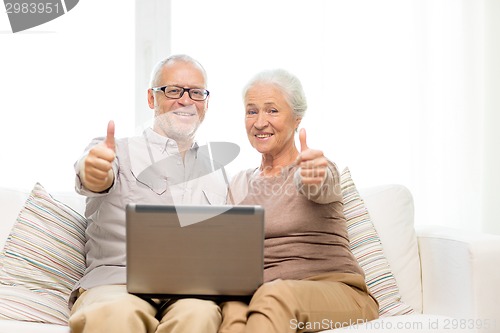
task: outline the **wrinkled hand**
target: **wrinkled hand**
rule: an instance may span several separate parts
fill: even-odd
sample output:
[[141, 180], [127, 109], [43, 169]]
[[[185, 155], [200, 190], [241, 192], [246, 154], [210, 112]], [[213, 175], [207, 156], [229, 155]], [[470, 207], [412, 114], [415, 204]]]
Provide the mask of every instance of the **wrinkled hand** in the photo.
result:
[[308, 148], [306, 140], [306, 132], [304, 128], [302, 128], [299, 133], [300, 146], [301, 146], [299, 155], [297, 159], [297, 165], [301, 168], [300, 175], [302, 179], [302, 183], [308, 185], [322, 185], [325, 179], [326, 179], [328, 162], [322, 151]]
[[115, 126], [114, 121], [109, 121], [107, 129], [107, 134], [106, 138], [103, 142], [98, 144], [91, 149], [85, 159], [84, 162], [83, 172], [84, 186], [90, 190], [96, 192], [101, 192], [109, 188], [112, 184], [114, 180], [114, 175], [112, 171], [112, 164], [116, 156], [115, 151], [115, 137], [114, 139]]

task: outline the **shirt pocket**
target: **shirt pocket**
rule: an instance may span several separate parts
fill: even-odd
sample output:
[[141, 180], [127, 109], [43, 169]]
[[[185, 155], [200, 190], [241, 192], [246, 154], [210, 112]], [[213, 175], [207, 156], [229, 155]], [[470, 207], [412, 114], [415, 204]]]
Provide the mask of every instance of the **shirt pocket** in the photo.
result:
[[209, 205], [225, 205], [226, 203], [226, 193], [219, 193], [212, 191], [204, 189], [202, 192], [203, 196]]
[[158, 195], [162, 195], [168, 190], [168, 185], [167, 178], [159, 175], [158, 174], [142, 172], [140, 175], [136, 175], [133, 170], [130, 170], [132, 175], [135, 180], [138, 187], [142, 187], [149, 188], [150, 190]]

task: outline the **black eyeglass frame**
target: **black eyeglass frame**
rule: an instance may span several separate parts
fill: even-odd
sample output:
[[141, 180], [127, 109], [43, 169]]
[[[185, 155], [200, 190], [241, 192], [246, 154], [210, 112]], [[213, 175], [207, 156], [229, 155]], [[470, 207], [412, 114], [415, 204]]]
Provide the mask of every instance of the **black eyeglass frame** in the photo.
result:
[[[205, 101], [208, 97], [210, 93], [207, 89], [197, 88], [186, 88], [175, 86], [163, 86], [159, 87], [155, 87], [151, 88], [154, 92], [163, 91], [164, 97], [171, 99], [181, 99], [185, 92], [188, 92], [189, 97], [193, 100], [196, 101]], [[166, 88], [169, 87], [177, 88], [181, 91], [179, 97], [170, 97], [166, 95]], [[191, 90], [197, 90], [206, 92], [205, 97], [202, 99], [193, 99], [192, 95], [191, 94]]]

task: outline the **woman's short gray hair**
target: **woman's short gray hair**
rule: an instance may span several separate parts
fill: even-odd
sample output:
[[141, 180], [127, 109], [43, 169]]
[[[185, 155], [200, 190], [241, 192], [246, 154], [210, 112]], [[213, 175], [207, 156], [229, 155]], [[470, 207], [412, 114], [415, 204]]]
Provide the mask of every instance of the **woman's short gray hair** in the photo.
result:
[[191, 57], [187, 55], [183, 54], [175, 54], [177, 55], [172, 55], [158, 62], [155, 66], [151, 74], [150, 83], [150, 88], [155, 87], [158, 83], [158, 78], [164, 66], [169, 63], [174, 62], [180, 61], [181, 62], [190, 63], [199, 68], [204, 78], [205, 84], [205, 88], [207, 84], [207, 75], [205, 70], [203, 66], [198, 61]]
[[245, 98], [249, 89], [259, 83], [268, 83], [274, 85], [284, 93], [285, 97], [293, 111], [295, 115], [301, 118], [304, 117], [307, 107], [306, 97], [300, 80], [294, 75], [283, 69], [275, 69], [271, 70], [265, 70], [255, 75], [246, 85], [243, 90], [243, 98]]

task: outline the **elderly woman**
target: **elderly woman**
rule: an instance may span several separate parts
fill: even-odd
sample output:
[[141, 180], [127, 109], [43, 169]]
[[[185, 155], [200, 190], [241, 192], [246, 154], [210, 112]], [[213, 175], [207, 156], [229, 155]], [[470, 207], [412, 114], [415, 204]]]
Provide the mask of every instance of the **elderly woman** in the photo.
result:
[[254, 294], [249, 304], [233, 301], [222, 304], [223, 323], [220, 328], [219, 333], [255, 332], [262, 333], [312, 332], [335, 328], [378, 318], [378, 302], [370, 295], [364, 280], [364, 274], [350, 250], [339, 182], [339, 173], [335, 165], [324, 156], [322, 151], [308, 148], [304, 128], [299, 132], [300, 152], [296, 147], [294, 138], [307, 107], [304, 93], [300, 81], [285, 70], [272, 70], [259, 73], [244, 88], [245, 122], [248, 138], [251, 144], [262, 156], [260, 166], [237, 174], [230, 185], [233, 204], [262, 205], [265, 209], [265, 240], [264, 283]]

